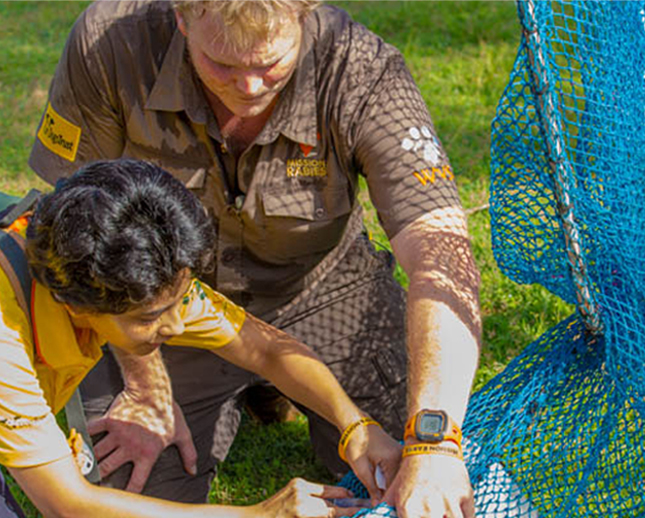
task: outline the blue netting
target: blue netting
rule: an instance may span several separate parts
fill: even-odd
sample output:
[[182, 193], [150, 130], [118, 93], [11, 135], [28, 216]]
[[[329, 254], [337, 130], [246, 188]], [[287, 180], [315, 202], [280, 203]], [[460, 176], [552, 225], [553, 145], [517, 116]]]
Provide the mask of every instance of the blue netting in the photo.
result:
[[470, 446], [467, 462], [476, 497], [477, 515], [489, 518], [518, 517], [636, 517], [645, 514], [645, 503], [642, 496], [645, 461], [643, 457], [643, 422], [635, 401], [638, 392], [627, 386], [627, 395], [620, 386], [621, 382], [610, 372], [606, 364], [607, 348], [604, 339], [590, 335], [579, 317], [574, 315], [546, 333], [532, 344], [497, 377], [471, 399], [465, 430]]
[[645, 110], [645, 2], [541, 2], [521, 1], [517, 7], [524, 35], [510, 80], [501, 100], [493, 124], [492, 149], [491, 212], [494, 252], [500, 268], [517, 282], [540, 284], [578, 307], [578, 313], [540, 338], [471, 400], [465, 430], [471, 443], [469, 470], [475, 490], [479, 517], [636, 517], [645, 515], [642, 415], [645, 401], [645, 299], [645, 265], [640, 264], [645, 245], [644, 211], [645, 151], [643, 125]]
[[[643, 417], [645, 402], [645, 178], [645, 1], [536, 1], [518, 1], [522, 40], [511, 78], [498, 107], [492, 134], [491, 216], [494, 253], [500, 268], [516, 282], [540, 284], [578, 308], [577, 313], [537, 339], [499, 375], [472, 397], [464, 428], [466, 461], [475, 491], [477, 518], [615, 517], [628, 518], [645, 516], [645, 471]], [[357, 492], [356, 480], [344, 483]], [[382, 509], [386, 516], [396, 516], [391, 508]], [[382, 516], [368, 510], [360, 516]]]
[[[396, 518], [397, 516], [396, 511], [390, 506], [386, 504], [380, 504], [380, 505], [371, 509], [365, 509], [354, 514], [352, 518]], [[367, 499], [369, 495], [365, 487], [355, 475], [352, 471], [343, 478], [339, 484], [340, 486], [351, 490], [356, 498]]]

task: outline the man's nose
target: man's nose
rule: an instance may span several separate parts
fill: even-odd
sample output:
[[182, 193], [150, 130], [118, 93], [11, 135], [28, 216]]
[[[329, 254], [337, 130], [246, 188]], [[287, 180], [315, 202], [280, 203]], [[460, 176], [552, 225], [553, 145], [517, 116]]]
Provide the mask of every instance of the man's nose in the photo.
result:
[[236, 80], [236, 84], [237, 88], [242, 94], [251, 96], [252, 95], [256, 95], [260, 93], [264, 82], [262, 76], [256, 72], [251, 71], [247, 72], [243, 72], [239, 74]]

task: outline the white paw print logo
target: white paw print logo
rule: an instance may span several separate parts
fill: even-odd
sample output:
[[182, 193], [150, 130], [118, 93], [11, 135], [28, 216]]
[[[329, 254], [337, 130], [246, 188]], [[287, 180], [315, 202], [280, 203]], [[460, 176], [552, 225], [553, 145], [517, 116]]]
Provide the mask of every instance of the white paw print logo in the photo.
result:
[[439, 161], [440, 155], [440, 151], [437, 139], [434, 136], [427, 126], [422, 126], [420, 129], [416, 127], [410, 127], [409, 132], [410, 138], [406, 137], [403, 139], [401, 145], [404, 150], [418, 153], [427, 162], [431, 165], [435, 165]]

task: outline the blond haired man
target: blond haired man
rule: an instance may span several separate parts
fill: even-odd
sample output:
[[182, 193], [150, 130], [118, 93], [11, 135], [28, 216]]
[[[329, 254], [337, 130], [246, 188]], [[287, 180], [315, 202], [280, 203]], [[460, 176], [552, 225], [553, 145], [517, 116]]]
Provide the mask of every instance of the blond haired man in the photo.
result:
[[[144, 158], [169, 170], [199, 196], [217, 224], [217, 270], [204, 280], [247, 311], [301, 339], [316, 351], [356, 402], [395, 436], [409, 444], [426, 443], [408, 453], [384, 494], [369, 480], [370, 494], [396, 505], [400, 516], [473, 516], [472, 493], [457, 436], [448, 434], [447, 422], [457, 433], [463, 418], [477, 361], [480, 330], [478, 281], [452, 171], [425, 105], [399, 53], [338, 9], [306, 2], [275, 0], [214, 2], [96, 2], [81, 17], [73, 29], [52, 84], [49, 100], [30, 159], [31, 168], [50, 182], [90, 160], [128, 156]], [[174, 395], [187, 420], [198, 450], [182, 446], [179, 456], [172, 447], [163, 451], [143, 492], [175, 499], [204, 499], [216, 462], [223, 459], [237, 428], [243, 391], [263, 380], [192, 350], [175, 351], [162, 348]], [[157, 453], [184, 431], [160, 411], [146, 423], [137, 422], [133, 408], [168, 405], [169, 389], [151, 385], [134, 395], [121, 389], [117, 363], [104, 362], [82, 388], [90, 413], [110, 412], [93, 424], [93, 430], [109, 432], [96, 446], [104, 475], [132, 460], [134, 471], [120, 469], [110, 479], [137, 491], [142, 488]], [[407, 296], [393, 279], [391, 254], [375, 251], [364, 230], [357, 197], [360, 176], [366, 180], [372, 201], [398, 260], [411, 280]], [[336, 453], [337, 431], [328, 423], [309, 411], [310, 432], [316, 452], [334, 473], [348, 469]], [[141, 380], [154, 364], [133, 360], [121, 365], [126, 386], [134, 371]], [[152, 441], [140, 425], [158, 430]], [[196, 477], [181, 474], [181, 460]]]

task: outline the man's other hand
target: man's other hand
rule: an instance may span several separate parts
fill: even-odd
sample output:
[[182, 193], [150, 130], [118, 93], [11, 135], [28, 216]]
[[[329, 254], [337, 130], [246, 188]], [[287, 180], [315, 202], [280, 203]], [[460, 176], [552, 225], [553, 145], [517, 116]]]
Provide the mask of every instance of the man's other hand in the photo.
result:
[[395, 479], [386, 492], [384, 499], [388, 504], [396, 508], [399, 518], [475, 518], [474, 497], [467, 470], [463, 461], [452, 457], [440, 455], [414, 455], [402, 458], [401, 466]]

